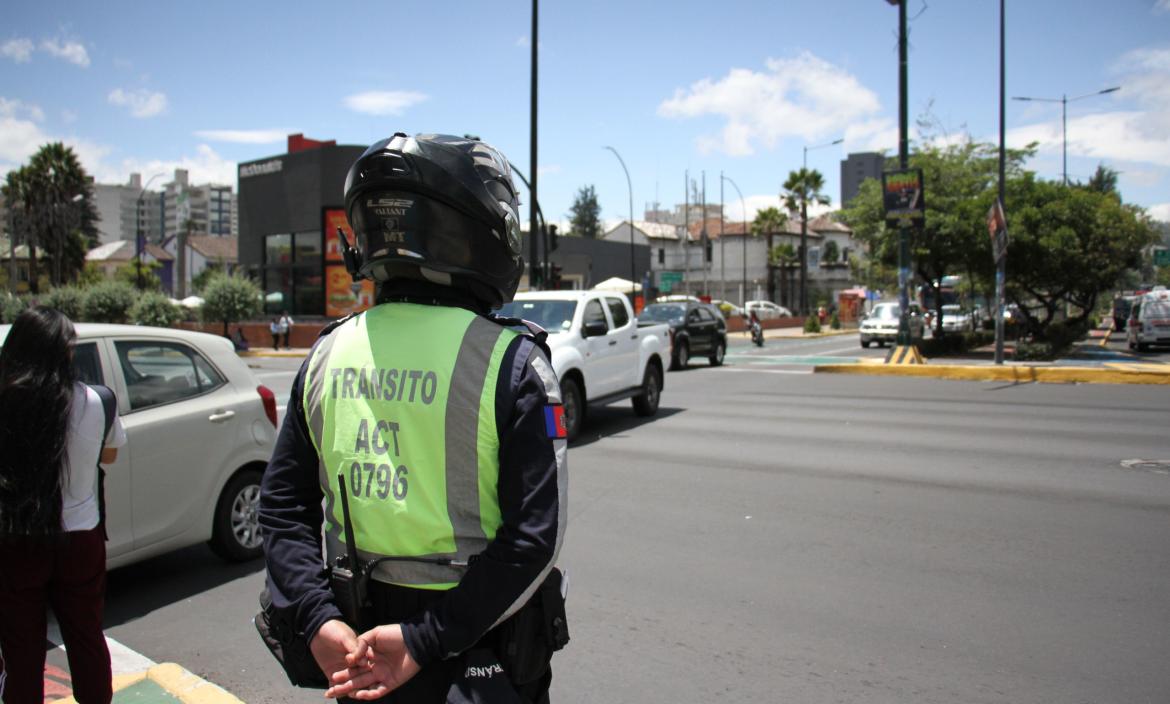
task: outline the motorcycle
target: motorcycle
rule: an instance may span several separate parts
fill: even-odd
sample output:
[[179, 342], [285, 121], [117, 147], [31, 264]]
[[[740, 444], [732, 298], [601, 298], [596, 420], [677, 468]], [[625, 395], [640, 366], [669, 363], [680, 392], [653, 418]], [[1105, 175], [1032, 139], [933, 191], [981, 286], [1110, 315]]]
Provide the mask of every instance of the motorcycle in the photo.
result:
[[764, 343], [764, 336], [762, 326], [759, 321], [753, 320], [750, 324], [750, 329], [752, 342], [759, 347], [763, 347]]

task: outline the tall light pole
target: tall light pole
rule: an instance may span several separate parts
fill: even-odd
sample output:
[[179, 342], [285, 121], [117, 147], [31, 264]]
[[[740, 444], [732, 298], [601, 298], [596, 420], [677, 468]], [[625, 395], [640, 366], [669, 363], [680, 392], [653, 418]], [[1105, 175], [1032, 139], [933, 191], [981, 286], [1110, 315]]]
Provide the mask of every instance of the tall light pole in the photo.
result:
[[536, 284], [538, 277], [538, 251], [537, 246], [538, 228], [536, 204], [537, 200], [537, 153], [538, 143], [537, 139], [538, 51], [538, 8], [539, 0], [533, 0], [532, 9], [531, 34], [531, 74], [530, 97], [530, 170], [531, 182], [529, 188], [532, 199], [530, 210], [530, 248], [529, 289], [537, 290]]
[[1016, 96], [1011, 99], [1018, 101], [1045, 102], [1059, 102], [1062, 106], [1062, 160], [1063, 184], [1068, 186], [1067, 155], [1067, 104], [1082, 99], [1119, 91], [1121, 86], [1116, 86], [1070, 98], [1063, 94], [1060, 98], [1049, 98]]
[[145, 244], [142, 225], [142, 215], [141, 208], [143, 199], [151, 183], [156, 179], [166, 175], [161, 172], [150, 177], [141, 191], [137, 199], [136, 212], [137, 225], [136, 242], [136, 253], [137, 287], [139, 291], [143, 290], [144, 286], [142, 270], [142, 257]]
[[746, 248], [748, 233], [748, 226], [746, 214], [746, 205], [740, 189], [732, 179], [721, 174], [721, 179], [730, 183], [735, 189], [741, 201], [741, 208], [743, 212], [743, 225], [744, 229], [743, 234], [743, 276], [741, 298], [741, 305], [746, 305], [747, 295], [746, 256]]
[[843, 138], [838, 138], [836, 140], [822, 144], [811, 146], [803, 146], [803, 153], [802, 168], [807, 169], [807, 155], [808, 151], [830, 146], [837, 145], [843, 143]]
[[604, 148], [612, 152], [618, 159], [624, 171], [627, 181], [629, 196], [629, 212], [630, 246], [631, 286], [631, 293], [630, 302], [632, 307], [636, 308], [636, 291], [635, 256], [632, 184], [627, 168], [620, 154], [611, 146], [605, 146]]

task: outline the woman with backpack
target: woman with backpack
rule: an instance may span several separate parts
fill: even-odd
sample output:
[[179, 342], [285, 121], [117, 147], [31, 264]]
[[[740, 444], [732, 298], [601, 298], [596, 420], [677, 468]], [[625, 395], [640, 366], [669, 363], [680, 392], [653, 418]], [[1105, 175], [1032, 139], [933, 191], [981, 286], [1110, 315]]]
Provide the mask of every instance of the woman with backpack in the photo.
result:
[[6, 668], [4, 698], [10, 702], [42, 702], [47, 606], [53, 609], [66, 647], [75, 698], [85, 704], [111, 701], [111, 660], [102, 630], [106, 573], [106, 555], [98, 462], [111, 463], [127, 438], [118, 418], [112, 394], [102, 386], [100, 392], [78, 381], [72, 360], [75, 331], [67, 316], [55, 310], [38, 306], [20, 313], [0, 349], [0, 645]]

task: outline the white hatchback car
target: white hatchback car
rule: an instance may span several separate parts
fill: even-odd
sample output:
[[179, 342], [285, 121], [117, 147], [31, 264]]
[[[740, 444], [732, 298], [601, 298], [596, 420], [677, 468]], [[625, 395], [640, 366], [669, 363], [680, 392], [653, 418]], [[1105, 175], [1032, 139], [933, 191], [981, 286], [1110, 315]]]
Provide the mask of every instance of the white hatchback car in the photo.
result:
[[761, 320], [765, 320], [792, 316], [792, 312], [788, 309], [766, 300], [750, 300], [745, 303], [744, 312], [747, 316], [754, 310], [757, 316]]
[[[901, 312], [900, 304], [895, 302], [878, 303], [861, 322], [859, 329], [860, 345], [867, 349], [873, 341], [883, 348], [887, 343], [894, 344], [897, 338]], [[910, 307], [909, 325], [912, 342], [917, 343], [923, 339], [925, 327], [924, 319], [917, 304], [911, 302]]]
[[[128, 440], [112, 465], [106, 466], [107, 566], [113, 568], [207, 540], [218, 555], [233, 561], [251, 560], [263, 554], [257, 514], [260, 480], [274, 445], [277, 413], [274, 392], [259, 384], [228, 339], [209, 334], [166, 328], [78, 323], [74, 362], [82, 382], [108, 385], [118, 397], [118, 409]], [[0, 345], [6, 337], [11, 325], [0, 326]]]

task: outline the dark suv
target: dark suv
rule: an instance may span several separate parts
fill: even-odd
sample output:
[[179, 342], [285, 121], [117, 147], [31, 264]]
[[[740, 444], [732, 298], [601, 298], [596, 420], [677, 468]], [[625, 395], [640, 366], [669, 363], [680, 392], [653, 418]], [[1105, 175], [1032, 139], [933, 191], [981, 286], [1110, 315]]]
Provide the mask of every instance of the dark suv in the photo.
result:
[[671, 369], [676, 370], [687, 366], [690, 356], [706, 355], [711, 366], [720, 366], [723, 362], [727, 346], [726, 324], [719, 310], [712, 305], [695, 302], [667, 302], [650, 304], [643, 309], [639, 317], [639, 321], [664, 322], [670, 324], [672, 341], [672, 352]]

